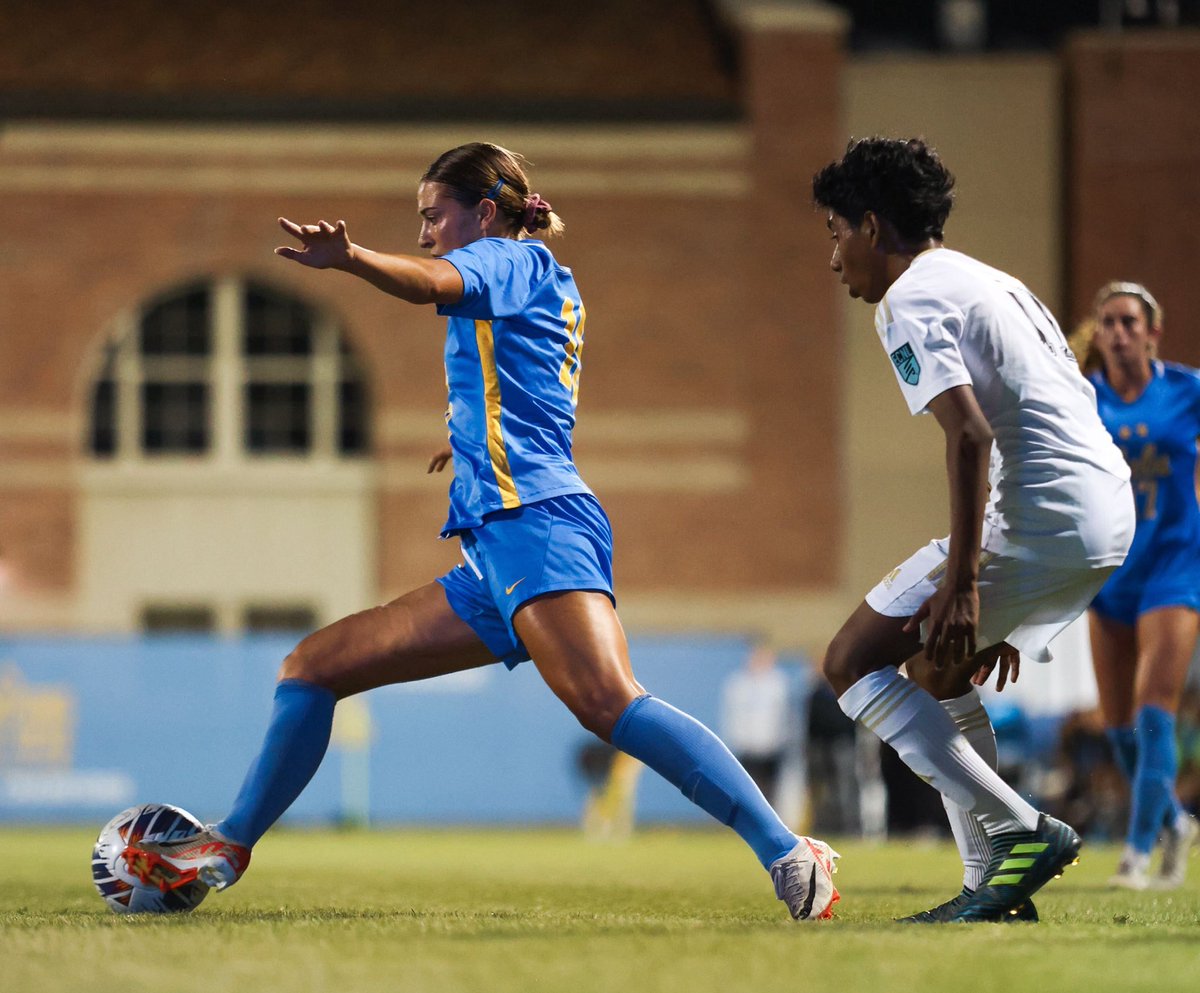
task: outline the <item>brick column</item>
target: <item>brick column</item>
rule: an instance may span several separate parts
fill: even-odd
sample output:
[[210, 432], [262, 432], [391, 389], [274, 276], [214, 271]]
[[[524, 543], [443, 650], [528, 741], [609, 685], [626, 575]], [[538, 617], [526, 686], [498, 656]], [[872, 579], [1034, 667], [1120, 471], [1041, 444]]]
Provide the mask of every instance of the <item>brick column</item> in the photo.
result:
[[829, 245], [821, 219], [811, 208], [811, 176], [844, 146], [840, 85], [848, 18], [824, 3], [761, 3], [728, 4], [742, 31], [743, 98], [754, 137], [750, 169], [754, 190], [745, 236], [749, 249], [743, 293], [755, 302], [752, 321], [739, 330], [745, 344], [746, 377], [754, 423], [752, 457], [757, 518], [778, 535], [773, 548], [795, 584], [828, 586], [839, 582], [840, 543], [844, 540], [843, 474], [839, 456], [842, 435], [841, 290], [828, 268]]
[[1200, 116], [1195, 107], [1200, 88], [1200, 30], [1151, 31], [1126, 33], [1088, 32], [1073, 37], [1066, 48], [1069, 136], [1067, 186], [1071, 320], [1087, 315], [1096, 289], [1113, 278], [1145, 282], [1162, 305], [1166, 317], [1162, 357], [1200, 366], [1200, 337], [1194, 329], [1200, 312], [1200, 283], [1195, 273], [1200, 244], [1195, 218], [1200, 217]]

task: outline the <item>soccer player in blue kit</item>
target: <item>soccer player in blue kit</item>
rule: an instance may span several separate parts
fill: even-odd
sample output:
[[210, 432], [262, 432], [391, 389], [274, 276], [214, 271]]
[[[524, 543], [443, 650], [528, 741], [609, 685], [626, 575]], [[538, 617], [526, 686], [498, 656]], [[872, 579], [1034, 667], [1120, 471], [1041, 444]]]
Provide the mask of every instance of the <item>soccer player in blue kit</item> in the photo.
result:
[[[1154, 358], [1162, 332], [1162, 310], [1144, 285], [1113, 281], [1098, 292], [1091, 349], [1100, 361], [1089, 377], [1096, 391], [1100, 416], [1131, 467], [1137, 511], [1136, 531], [1129, 555], [1092, 602], [1090, 619], [1093, 659], [1102, 711], [1119, 765], [1131, 782], [1132, 806], [1124, 851], [1111, 885], [1135, 890], [1178, 887], [1185, 880], [1188, 851], [1200, 836], [1200, 824], [1181, 807], [1175, 789], [1178, 761], [1174, 721], [1200, 629], [1200, 512], [1196, 491], [1197, 437], [1200, 433], [1200, 371]], [[1162, 859], [1157, 875], [1148, 874], [1151, 851], [1162, 832]]]
[[613, 594], [611, 532], [604, 511], [576, 470], [571, 451], [584, 341], [585, 310], [571, 271], [560, 265], [535, 233], [558, 234], [562, 221], [528, 183], [521, 157], [490, 143], [470, 143], [441, 154], [421, 179], [416, 200], [421, 222], [418, 243], [432, 258], [374, 253], [351, 242], [344, 222], [301, 225], [279, 219], [301, 247], [279, 247], [276, 254], [315, 269], [342, 269], [409, 303], [433, 305], [449, 320], [444, 356], [449, 395], [447, 419], [454, 466], [449, 516], [441, 535], [459, 538], [464, 562], [446, 575], [389, 603], [346, 617], [303, 639], [283, 663], [266, 739], [227, 818], [183, 842], [130, 847], [126, 860], [143, 879], [167, 888], [198, 878], [219, 890], [237, 881], [249, 862], [251, 848], [303, 790], [324, 757], [336, 700], [386, 684], [418, 680], [502, 661], [510, 668], [531, 658], [544, 680], [584, 727], [662, 775], [692, 801], [742, 836], [774, 881], [776, 893], [796, 920], [827, 919], [838, 896], [832, 880], [836, 854], [822, 841], [796, 836], [787, 828], [728, 749], [708, 728], [645, 691], [634, 677]]

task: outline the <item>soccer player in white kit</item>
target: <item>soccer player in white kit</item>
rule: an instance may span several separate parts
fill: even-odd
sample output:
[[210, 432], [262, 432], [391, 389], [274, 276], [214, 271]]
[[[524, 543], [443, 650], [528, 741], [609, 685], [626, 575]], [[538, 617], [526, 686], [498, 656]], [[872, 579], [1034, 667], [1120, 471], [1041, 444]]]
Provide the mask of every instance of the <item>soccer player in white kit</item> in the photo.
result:
[[1130, 548], [1135, 522], [1128, 467], [1097, 416], [1095, 393], [1078, 369], [1057, 322], [1023, 283], [943, 245], [943, 227], [952, 205], [954, 180], [933, 150], [920, 140], [869, 138], [851, 142], [841, 160], [825, 167], [813, 179], [814, 204], [824, 209], [834, 245], [831, 266], [853, 297], [876, 305], [876, 328], [911, 413], [932, 413], [945, 433], [951, 533], [919, 550], [876, 586], [833, 639], [823, 667], [844, 711], [893, 746], [908, 766], [942, 792], [964, 863], [964, 889], [950, 901], [904, 920], [913, 922], [1037, 920], [1030, 896], [1074, 861], [1082, 841], [1071, 827], [1034, 809], [996, 774], [994, 733], [972, 683], [982, 683], [998, 665], [998, 682], [1016, 674], [1020, 656], [1047, 663], [1049, 641], [1083, 610]]

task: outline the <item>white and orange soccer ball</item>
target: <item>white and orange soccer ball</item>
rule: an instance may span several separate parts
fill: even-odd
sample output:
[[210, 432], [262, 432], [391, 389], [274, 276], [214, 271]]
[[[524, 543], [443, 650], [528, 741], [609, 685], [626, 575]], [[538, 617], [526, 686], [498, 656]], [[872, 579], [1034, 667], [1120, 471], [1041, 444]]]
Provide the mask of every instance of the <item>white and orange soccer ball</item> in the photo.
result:
[[118, 913], [173, 913], [193, 910], [204, 898], [210, 888], [197, 880], [172, 889], [162, 889], [151, 883], [142, 883], [126, 864], [126, 848], [138, 841], [161, 842], [185, 838], [203, 830], [203, 826], [188, 812], [175, 806], [151, 803], [131, 807], [118, 814], [104, 826], [93, 848], [92, 859], [93, 880], [98, 892], [112, 910]]

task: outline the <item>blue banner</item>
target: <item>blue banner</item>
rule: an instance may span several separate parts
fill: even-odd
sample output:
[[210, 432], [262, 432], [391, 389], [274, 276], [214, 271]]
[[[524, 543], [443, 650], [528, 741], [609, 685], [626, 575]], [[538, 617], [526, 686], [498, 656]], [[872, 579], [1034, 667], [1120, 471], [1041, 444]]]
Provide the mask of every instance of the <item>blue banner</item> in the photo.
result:
[[[134, 802], [168, 802], [185, 808], [205, 822], [224, 816], [261, 741], [271, 705], [276, 671], [295, 638], [256, 637], [234, 640], [209, 637], [175, 636], [126, 639], [0, 638], [0, 821], [103, 821]], [[510, 672], [498, 665], [418, 683], [382, 688], [338, 704], [333, 743], [319, 773], [284, 819], [293, 823], [350, 820], [396, 823], [572, 822], [579, 819], [588, 787], [580, 762], [582, 749], [596, 743], [553, 696], [529, 662]], [[646, 689], [715, 728], [721, 683], [745, 661], [749, 645], [740, 639], [640, 638], [632, 646], [635, 673]], [[671, 786], [648, 773], [637, 784], [637, 820], [689, 822], [704, 817]]]

